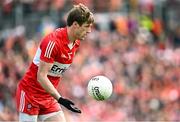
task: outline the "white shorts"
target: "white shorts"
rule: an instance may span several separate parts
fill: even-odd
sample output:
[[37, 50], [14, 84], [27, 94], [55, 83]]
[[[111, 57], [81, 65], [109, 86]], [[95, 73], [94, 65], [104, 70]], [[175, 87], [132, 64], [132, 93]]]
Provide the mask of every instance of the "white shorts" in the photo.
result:
[[37, 122], [37, 120], [42, 121], [43, 121], [50, 117], [54, 116], [58, 114], [62, 114], [60, 115], [64, 117], [64, 115], [63, 111], [57, 111], [59, 112], [55, 112], [43, 115], [31, 115], [24, 113], [20, 112], [19, 115], [19, 122]]

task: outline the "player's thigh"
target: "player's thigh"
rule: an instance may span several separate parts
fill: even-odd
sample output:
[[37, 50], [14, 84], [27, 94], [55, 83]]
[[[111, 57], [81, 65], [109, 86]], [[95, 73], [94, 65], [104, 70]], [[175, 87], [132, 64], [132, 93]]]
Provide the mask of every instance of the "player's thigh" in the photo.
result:
[[37, 102], [33, 100], [35, 99], [34, 98], [32, 94], [31, 96], [28, 92], [26, 92], [22, 89], [19, 87], [18, 86], [16, 93], [16, 103], [17, 111], [23, 113], [25, 113], [31, 115], [38, 115], [39, 111], [39, 106]]
[[48, 113], [50, 114], [39, 115], [38, 119], [39, 117], [39, 120], [46, 122], [52, 121], [57, 122], [66, 122], [65, 117], [63, 111], [57, 111], [59, 112]]
[[19, 115], [19, 122], [37, 122], [37, 117], [39, 116], [35, 115], [31, 115], [24, 113], [20, 112]]

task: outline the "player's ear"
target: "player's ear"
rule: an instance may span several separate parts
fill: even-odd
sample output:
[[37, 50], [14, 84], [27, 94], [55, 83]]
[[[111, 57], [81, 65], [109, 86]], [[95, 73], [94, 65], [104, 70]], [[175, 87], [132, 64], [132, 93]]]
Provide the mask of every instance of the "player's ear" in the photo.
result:
[[79, 22], [74, 21], [73, 24], [74, 27], [76, 28], [80, 26], [78, 23]]

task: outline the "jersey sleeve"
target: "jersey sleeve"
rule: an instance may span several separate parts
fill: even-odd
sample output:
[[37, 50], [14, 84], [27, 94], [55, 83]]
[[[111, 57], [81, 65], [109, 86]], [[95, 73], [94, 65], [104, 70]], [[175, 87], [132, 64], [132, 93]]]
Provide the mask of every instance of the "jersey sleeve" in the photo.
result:
[[47, 37], [45, 37], [42, 41], [40, 45], [41, 52], [40, 59], [40, 60], [44, 61], [48, 63], [53, 63], [56, 56], [58, 52], [57, 53], [58, 49], [57, 51], [57, 46], [56, 42], [52, 39], [50, 39]]

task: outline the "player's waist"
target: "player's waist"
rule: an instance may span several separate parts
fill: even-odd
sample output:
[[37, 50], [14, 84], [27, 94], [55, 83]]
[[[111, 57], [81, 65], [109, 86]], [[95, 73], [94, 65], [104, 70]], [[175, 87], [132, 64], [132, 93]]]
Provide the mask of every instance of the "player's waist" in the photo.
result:
[[[42, 87], [40, 84], [37, 80], [37, 72], [38, 68], [34, 66], [32, 65], [34, 64], [32, 64], [29, 69], [26, 73], [22, 79], [19, 84], [20, 87], [24, 89], [24, 90], [33, 94], [38, 94], [40, 93], [45, 95], [48, 94]], [[60, 77], [58, 77], [48, 76], [48, 78], [55, 88], [57, 87], [59, 82], [60, 82]]]
[[36, 97], [40, 97], [44, 99], [44, 98], [48, 98], [46, 99], [51, 98], [51, 95], [44, 90], [39, 84], [35, 84], [31, 83], [27, 84], [25, 81], [21, 80], [19, 83], [18, 87], [25, 92], [25, 93], [30, 95], [31, 96]]

